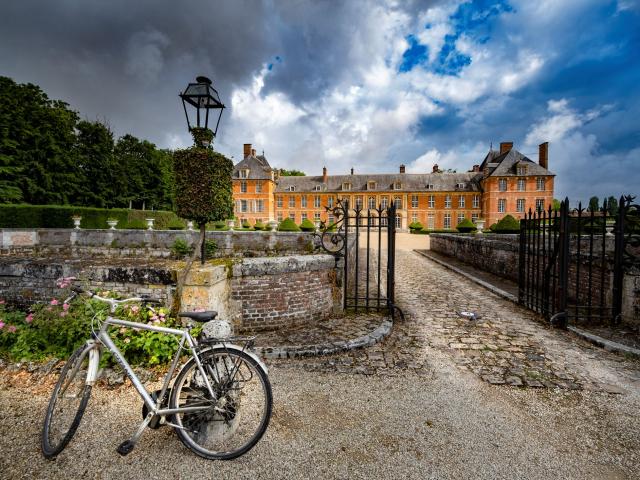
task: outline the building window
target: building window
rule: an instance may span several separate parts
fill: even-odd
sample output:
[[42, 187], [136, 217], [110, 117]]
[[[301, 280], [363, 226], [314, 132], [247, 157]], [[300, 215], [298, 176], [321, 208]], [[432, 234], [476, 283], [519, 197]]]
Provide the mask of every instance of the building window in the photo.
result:
[[411, 207], [414, 208], [418, 208], [418, 195], [412, 195], [411, 200]]
[[461, 223], [465, 218], [465, 214], [463, 213], [458, 213], [457, 218], [457, 224]]
[[387, 217], [385, 216], [381, 216], [380, 219], [380, 226], [385, 227], [387, 226]]
[[288, 202], [289, 208], [295, 208], [295, 197], [293, 196], [289, 196], [289, 204]]
[[283, 197], [281, 196], [277, 196], [276, 199], [276, 203], [277, 207], [282, 208], [283, 206]]
[[302, 208], [306, 208], [307, 206], [307, 196], [305, 195], [304, 194], [301, 198], [301, 206]]
[[456, 188], [460, 189], [464, 189], [465, 187], [465, 183], [457, 183], [456, 186]]
[[478, 195], [474, 195], [473, 198], [473, 208], [479, 208], [480, 206], [480, 196]]
[[434, 189], [434, 185], [432, 184], [427, 184], [426, 187], [427, 190], [432, 190]]
[[376, 182], [374, 181], [369, 181], [368, 184], [367, 189], [370, 190], [375, 190], [376, 186]]
[[315, 212], [314, 215], [315, 220], [320, 220], [321, 218], [321, 213], [319, 212]]
[[329, 208], [333, 208], [334, 203], [334, 199], [333, 196], [329, 196], [327, 199], [327, 205]]
[[277, 220], [278, 222], [282, 222], [283, 218], [283, 215], [280, 211], [277, 215]]
[[540, 191], [545, 191], [545, 178], [541, 177], [538, 177], [536, 182], [537, 190]]
[[262, 183], [260, 182], [256, 182], [255, 189], [256, 193], [262, 193]]
[[544, 210], [545, 206], [544, 205], [544, 199], [536, 199], [536, 210], [539, 212], [543, 210]]
[[499, 187], [499, 191], [507, 191], [507, 180], [503, 178], [502, 178], [498, 180]]
[[435, 208], [435, 196], [433, 195], [429, 195], [428, 203], [428, 207], [431, 208]]
[[381, 198], [381, 208], [384, 209], [388, 208], [388, 197], [384, 196], [382, 197]]
[[444, 229], [450, 229], [451, 227], [451, 214], [449, 213], [445, 213], [444, 216]]
[[522, 178], [523, 179], [518, 179], [517, 183], [517, 187], [518, 191], [525, 191], [526, 189], [526, 179]]
[[402, 228], [402, 218], [400, 215], [396, 215], [395, 220], [395, 227], [398, 228]]
[[349, 191], [347, 190], [351, 190], [351, 184], [349, 183], [343, 183], [342, 186], [342, 190]]
[[464, 195], [460, 195], [458, 199], [458, 204], [459, 208], [465, 208], [465, 197]]
[[473, 223], [476, 224], [479, 217], [479, 214], [477, 213], [472, 213], [472, 214], [471, 218]]
[[499, 199], [498, 202], [498, 212], [500, 213], [504, 213], [506, 210], [506, 199]]
[[376, 207], [376, 201], [375, 197], [369, 197], [368, 200], [368, 208], [371, 209], [375, 209]]
[[244, 213], [248, 212], [248, 204], [247, 200], [240, 200], [240, 211]]
[[240, 170], [240, 178], [248, 178], [249, 176], [249, 170], [247, 169], [242, 169], [244, 170]]
[[335, 219], [334, 215], [330, 214], [329, 216], [328, 214], [328, 221], [329, 225], [333, 224], [335, 223]]
[[402, 185], [401, 182], [394, 182], [393, 187], [394, 190], [400, 190], [402, 189]]
[[355, 208], [359, 210], [361, 210], [363, 207], [363, 200], [362, 196], [356, 196], [355, 201]]
[[517, 175], [526, 175], [527, 173], [527, 166], [525, 165], [521, 165], [517, 167]]
[[295, 213], [291, 212], [290, 214], [289, 212], [289, 218], [293, 220], [295, 223]]
[[241, 181], [240, 188], [241, 193], [247, 193], [247, 182], [245, 181]]
[[435, 214], [433, 213], [429, 213], [427, 219], [428, 217], [427, 224], [427, 228], [431, 230], [435, 229]]
[[445, 198], [445, 208], [451, 208], [451, 197], [450, 195], [446, 195]]
[[320, 185], [316, 185], [313, 190], [316, 191], [321, 191], [322, 187]]
[[307, 213], [302, 212], [304, 213], [301, 214], [301, 220], [303, 221], [307, 219]]
[[256, 211], [259, 212], [263, 212], [264, 210], [264, 200], [256, 200]]
[[418, 217], [416, 213], [413, 213], [412, 216], [412, 222], [416, 222], [418, 221]]
[[517, 199], [516, 208], [517, 212], [523, 213], [525, 210], [525, 199]]
[[401, 197], [396, 196], [395, 198], [394, 196], [394, 204], [397, 210], [398, 209], [402, 209], [402, 201]]

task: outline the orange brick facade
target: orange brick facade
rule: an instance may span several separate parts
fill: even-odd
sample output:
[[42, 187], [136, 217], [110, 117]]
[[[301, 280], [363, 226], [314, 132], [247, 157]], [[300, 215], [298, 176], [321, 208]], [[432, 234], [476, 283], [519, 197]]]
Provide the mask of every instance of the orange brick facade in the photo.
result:
[[[501, 144], [501, 152], [490, 152], [480, 167], [476, 165], [472, 171], [461, 174], [439, 172], [436, 165], [432, 174], [406, 174], [402, 165], [399, 174], [383, 175], [354, 175], [330, 176], [326, 175], [315, 177], [278, 177], [277, 172], [269, 167], [264, 157], [257, 157], [249, 144], [245, 146], [245, 159], [234, 168], [233, 189], [236, 216], [242, 221], [247, 220], [252, 224], [258, 221], [282, 220], [289, 217], [299, 224], [305, 219], [329, 222], [333, 220], [325, 207], [334, 205], [339, 198], [348, 200], [351, 207], [359, 206], [365, 209], [383, 207], [395, 202], [397, 206], [396, 227], [405, 230], [415, 220], [428, 229], [453, 229], [465, 218], [475, 221], [483, 217], [486, 228], [508, 214], [520, 219], [529, 209], [547, 208], [552, 204], [554, 178], [552, 173], [513, 150], [510, 144]], [[542, 144], [540, 153], [546, 163], [546, 144]], [[258, 168], [261, 178], [253, 178]]]

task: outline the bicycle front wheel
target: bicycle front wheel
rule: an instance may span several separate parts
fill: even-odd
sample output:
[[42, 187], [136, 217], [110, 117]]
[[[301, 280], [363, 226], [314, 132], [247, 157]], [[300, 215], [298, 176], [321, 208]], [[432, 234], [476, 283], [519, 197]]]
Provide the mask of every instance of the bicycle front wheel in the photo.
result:
[[73, 353], [66, 363], [61, 372], [51, 397], [45, 417], [42, 433], [41, 445], [43, 454], [47, 458], [54, 458], [63, 450], [73, 437], [78, 427], [90, 397], [92, 387], [86, 383], [89, 361], [89, 356], [87, 346], [83, 345]]
[[201, 373], [193, 359], [186, 363], [178, 375], [172, 388], [169, 408], [204, 407], [200, 411], [174, 414], [173, 421], [176, 426], [176, 432], [181, 441], [196, 454], [208, 459], [229, 460], [242, 455], [251, 449], [260, 439], [266, 430], [270, 419], [272, 408], [272, 393], [270, 383], [265, 371], [251, 356], [244, 352], [221, 347], [204, 351], [200, 356], [204, 371], [212, 387], [214, 396], [209, 393]]

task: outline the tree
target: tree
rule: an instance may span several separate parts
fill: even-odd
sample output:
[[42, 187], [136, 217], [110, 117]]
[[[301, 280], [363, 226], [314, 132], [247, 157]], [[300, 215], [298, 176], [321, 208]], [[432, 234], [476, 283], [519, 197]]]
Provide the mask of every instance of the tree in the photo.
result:
[[616, 198], [613, 196], [609, 196], [607, 200], [607, 206], [608, 214], [613, 217], [614, 217], [618, 214], [619, 208], [618, 202]]
[[77, 196], [72, 203], [79, 205], [111, 208], [122, 205], [118, 198], [124, 188], [126, 175], [119, 166], [114, 157], [114, 137], [109, 127], [99, 122], [83, 121], [77, 123], [77, 137], [76, 146], [77, 166], [79, 178], [79, 187]]
[[298, 170], [292, 169], [293, 170], [280, 169], [279, 171], [279, 175], [282, 176], [305, 176], [307, 175], [303, 172]]
[[590, 198], [588, 208], [589, 211], [595, 212], [599, 211], [600, 207], [599, 206], [599, 198], [596, 196], [594, 196]]
[[558, 212], [556, 211], [560, 211], [561, 206], [561, 202], [557, 199], [554, 198], [552, 202], [552, 210]]

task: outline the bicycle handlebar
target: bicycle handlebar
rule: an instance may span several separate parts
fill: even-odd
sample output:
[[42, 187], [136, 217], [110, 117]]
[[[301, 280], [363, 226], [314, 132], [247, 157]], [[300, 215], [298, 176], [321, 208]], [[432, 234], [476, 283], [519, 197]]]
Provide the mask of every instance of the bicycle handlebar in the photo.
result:
[[162, 300], [154, 299], [144, 295], [140, 297], [133, 297], [119, 300], [102, 297], [90, 291], [85, 290], [78, 286], [74, 286], [71, 290], [76, 294], [88, 294], [90, 298], [93, 298], [99, 301], [111, 304], [113, 306], [124, 303], [137, 301], [139, 302], [153, 304], [162, 304]]

